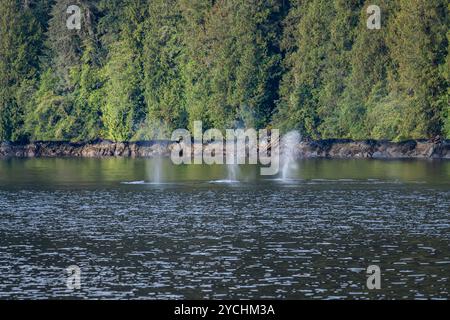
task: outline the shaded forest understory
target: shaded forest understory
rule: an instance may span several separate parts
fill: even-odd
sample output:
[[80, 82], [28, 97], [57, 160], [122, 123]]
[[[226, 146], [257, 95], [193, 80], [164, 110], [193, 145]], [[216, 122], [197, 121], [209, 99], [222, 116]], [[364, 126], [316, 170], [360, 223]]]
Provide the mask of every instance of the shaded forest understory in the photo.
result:
[[[90, 141], [97, 138], [124, 141], [168, 139], [172, 130], [179, 128], [191, 128], [194, 121], [202, 120], [204, 129], [213, 127], [218, 129], [241, 127], [295, 129], [311, 139], [343, 138], [400, 140], [450, 136], [449, 75], [450, 70], [449, 45], [449, 5], [447, 0], [106, 0], [0, 0], [0, 141], [26, 142], [40, 140]], [[381, 30], [371, 30], [367, 26], [369, 4], [381, 7]], [[81, 29], [68, 30], [67, 20], [73, 15], [66, 9], [71, 5], [78, 5], [81, 10]]]

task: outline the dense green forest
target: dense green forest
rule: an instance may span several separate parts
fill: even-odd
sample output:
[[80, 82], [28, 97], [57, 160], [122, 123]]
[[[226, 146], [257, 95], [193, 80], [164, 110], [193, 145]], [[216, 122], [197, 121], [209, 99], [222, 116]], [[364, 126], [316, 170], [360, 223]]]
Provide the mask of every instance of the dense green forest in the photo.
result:
[[[131, 0], [0, 0], [0, 141], [61, 140], [82, 141], [100, 138], [122, 141], [170, 137], [169, 132], [177, 128], [191, 128], [194, 121], [203, 120], [204, 127], [227, 128], [242, 126], [260, 128], [299, 129], [304, 136], [315, 138], [391, 139], [428, 138], [439, 135], [450, 137], [449, 76], [449, 0]], [[381, 29], [368, 29], [368, 5], [378, 5], [381, 9]], [[68, 29], [69, 5], [78, 5], [81, 9], [81, 29]]]

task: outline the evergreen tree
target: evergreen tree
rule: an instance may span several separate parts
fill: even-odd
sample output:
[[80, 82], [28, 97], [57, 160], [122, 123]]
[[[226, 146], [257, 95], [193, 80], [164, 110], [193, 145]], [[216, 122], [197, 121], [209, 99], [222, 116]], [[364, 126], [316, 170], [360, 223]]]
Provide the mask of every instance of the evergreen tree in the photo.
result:
[[112, 43], [108, 48], [109, 52], [106, 64], [102, 72], [105, 81], [104, 90], [104, 100], [101, 107], [102, 113], [102, 119], [104, 127], [103, 137], [118, 141], [123, 141], [131, 139], [138, 128], [141, 126], [145, 119], [145, 102], [143, 92], [143, 59], [142, 54], [144, 38], [144, 21], [147, 14], [147, 2], [143, 0], [138, 1], [132, 0], [126, 0], [124, 7], [124, 16], [118, 40]]
[[[279, 17], [282, 9], [282, 1], [259, 0], [261, 1], [249, 0], [243, 1], [230, 0], [226, 1], [217, 1], [208, 8], [203, 8], [203, 16], [194, 15], [187, 18], [200, 21], [194, 25], [186, 39], [191, 43], [187, 51], [189, 61], [187, 67], [187, 105], [191, 121], [202, 120], [204, 114], [213, 126], [219, 128], [233, 127], [238, 119], [250, 126], [261, 127], [267, 124], [271, 115], [277, 95], [281, 56], [277, 44], [280, 33]], [[191, 4], [191, 8], [197, 4]]]
[[178, 1], [174, 0], [154, 0], [149, 2], [149, 10], [146, 22], [143, 56], [145, 99], [148, 109], [147, 124], [141, 128], [138, 136], [146, 138], [152, 133], [152, 128], [161, 124], [164, 128], [172, 129], [185, 128], [187, 124], [187, 118], [185, 106], [185, 96], [183, 70], [184, 55], [185, 47], [183, 41], [183, 19]]
[[207, 38], [206, 25], [209, 14], [213, 5], [214, 0], [180, 0], [180, 4], [185, 24], [183, 35], [185, 47], [185, 56], [183, 64], [184, 85], [185, 89], [186, 111], [188, 115], [188, 126], [191, 130], [194, 121], [203, 121], [204, 127], [212, 127], [211, 114], [208, 108], [210, 101], [211, 93], [210, 83], [208, 77], [208, 71], [210, 63], [210, 43]]
[[285, 54], [284, 64], [285, 70], [280, 90], [280, 97], [279, 110], [275, 120], [275, 124], [285, 130], [298, 129], [306, 136], [320, 137], [319, 128], [321, 120], [319, 116], [319, 95], [323, 87], [323, 79], [327, 64], [327, 60], [331, 47], [330, 29], [335, 13], [333, 2], [325, 0], [297, 0], [293, 4], [285, 23], [293, 26], [285, 28], [283, 43]]
[[[449, 88], [450, 80], [450, 56], [448, 55], [450, 42], [450, 30], [447, 33], [447, 52], [446, 63], [442, 65], [442, 77], [446, 79], [447, 92], [444, 92], [441, 98], [441, 102], [444, 106], [443, 114], [444, 122], [444, 133], [446, 133], [447, 138], [450, 138], [450, 86]], [[450, 10], [450, 3], [449, 8]]]
[[[322, 121], [319, 127], [319, 131], [322, 137], [330, 138], [347, 136], [348, 134], [343, 126], [348, 125], [347, 121], [342, 121], [341, 117], [343, 106], [339, 104], [345, 89], [345, 81], [349, 76], [351, 72], [351, 66], [350, 59], [355, 37], [360, 32], [357, 28], [363, 1], [357, 0], [335, 0], [329, 3], [334, 3], [334, 15], [331, 19], [329, 44], [325, 45], [326, 62], [323, 72], [323, 78], [320, 91], [318, 95], [318, 114]], [[356, 124], [350, 122], [352, 126]]]
[[390, 75], [391, 94], [403, 103], [397, 106], [401, 108], [402, 120], [397, 139], [409, 137], [416, 138], [433, 136], [441, 133], [442, 127], [443, 102], [440, 98], [447, 92], [448, 84], [442, 77], [440, 66], [445, 63], [448, 47], [447, 37], [448, 27], [448, 3], [444, 0], [432, 0], [428, 1], [414, 0], [399, 0], [399, 8], [390, 25], [388, 41], [391, 56], [395, 65], [395, 71]]
[[[356, 38], [349, 57], [349, 61], [351, 68], [351, 73], [345, 81], [346, 87], [339, 102], [340, 107], [339, 122], [339, 126], [342, 131], [342, 136], [357, 139], [363, 139], [371, 137], [382, 138], [393, 138], [387, 134], [389, 129], [383, 127], [389, 119], [396, 121], [398, 119], [392, 119], [393, 115], [384, 113], [382, 108], [377, 108], [377, 101], [384, 97], [383, 93], [387, 94], [387, 76], [392, 67], [389, 51], [386, 42], [388, 22], [392, 12], [395, 10], [395, 2], [384, 0], [380, 0], [375, 2], [368, 0], [365, 4], [360, 13], [359, 24], [355, 32]], [[368, 16], [367, 11], [368, 6], [376, 4], [381, 8], [381, 29], [367, 29], [367, 23]], [[380, 136], [376, 133], [381, 127], [383, 132]], [[371, 101], [370, 109], [368, 102]]]
[[[443, 134], [450, 138], [448, 1], [440, 0], [373, 0], [90, 0], [0, 0], [0, 140], [25, 141], [30, 140], [70, 140], [77, 141], [105, 138], [116, 140], [167, 138], [173, 129], [188, 126], [190, 130], [194, 121], [203, 120], [204, 128], [257, 127], [273, 126], [285, 130], [298, 129], [306, 136], [314, 138], [394, 139], [425, 138]], [[368, 5], [378, 5], [381, 9], [381, 30], [369, 30], [366, 26]], [[66, 24], [70, 14], [66, 11], [71, 4], [81, 8], [81, 29], [69, 30]]]
[[[38, 107], [30, 109], [27, 121], [27, 128], [31, 133], [33, 139], [58, 140], [88, 140], [99, 136], [100, 129], [99, 108], [97, 99], [100, 80], [97, 76], [100, 63], [98, 44], [96, 36], [96, 18], [98, 14], [94, 1], [83, 1], [75, 2], [67, 0], [57, 0], [52, 9], [47, 34], [47, 49], [42, 67], [45, 71], [45, 76], [40, 83], [40, 87], [33, 99], [33, 104]], [[68, 13], [67, 8], [74, 3], [81, 8], [81, 30], [75, 29], [70, 30], [67, 26]], [[51, 110], [60, 110], [56, 116]]]
[[27, 2], [23, 3], [18, 0], [0, 0], [0, 7], [2, 10], [0, 16], [0, 141], [5, 140], [22, 141], [27, 140], [27, 135], [24, 130], [24, 126], [26, 106], [29, 102], [29, 97], [34, 90], [38, 76], [39, 60], [39, 55], [42, 49], [42, 27], [37, 20], [35, 16], [36, 12], [33, 9]]

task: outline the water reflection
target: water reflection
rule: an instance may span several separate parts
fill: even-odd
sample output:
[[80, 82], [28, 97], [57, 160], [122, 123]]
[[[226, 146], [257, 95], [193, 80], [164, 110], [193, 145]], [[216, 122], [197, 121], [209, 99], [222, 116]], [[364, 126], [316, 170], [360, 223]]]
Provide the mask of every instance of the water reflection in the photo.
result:
[[[301, 162], [291, 181], [282, 184], [277, 177], [258, 177], [259, 170], [251, 166], [240, 167], [238, 185], [209, 183], [227, 177], [226, 166], [173, 166], [166, 161], [161, 161], [163, 184], [155, 184], [149, 174], [149, 160], [116, 159], [94, 160], [64, 159], [0, 160], [0, 298], [88, 297], [93, 298], [300, 298], [323, 299], [354, 298], [448, 298], [450, 290], [449, 278], [450, 258], [450, 171], [448, 162], [422, 162], [338, 161], [322, 160]], [[65, 287], [65, 268], [75, 263], [82, 269], [82, 290], [74, 294]], [[382, 290], [373, 292], [365, 288], [366, 277], [365, 270], [371, 264], [381, 265], [382, 273]]]

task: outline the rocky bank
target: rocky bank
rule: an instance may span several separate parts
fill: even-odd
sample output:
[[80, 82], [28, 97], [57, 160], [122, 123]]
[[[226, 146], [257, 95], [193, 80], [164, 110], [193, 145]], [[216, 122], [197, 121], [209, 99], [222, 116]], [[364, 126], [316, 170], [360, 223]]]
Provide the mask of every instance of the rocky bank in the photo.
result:
[[[378, 141], [374, 140], [358, 141], [335, 139], [330, 140], [310, 141], [303, 141], [296, 146], [298, 158], [306, 158], [369, 159], [450, 159], [450, 140], [429, 141], [425, 140], [414, 140], [397, 143], [386, 141]], [[0, 158], [16, 157], [21, 158], [44, 157], [88, 157], [92, 158], [111, 157], [144, 157], [169, 156], [176, 142], [164, 141], [115, 142], [104, 140], [98, 140], [91, 142], [80, 143], [62, 142], [35, 142], [24, 145], [6, 142], [0, 143]]]

